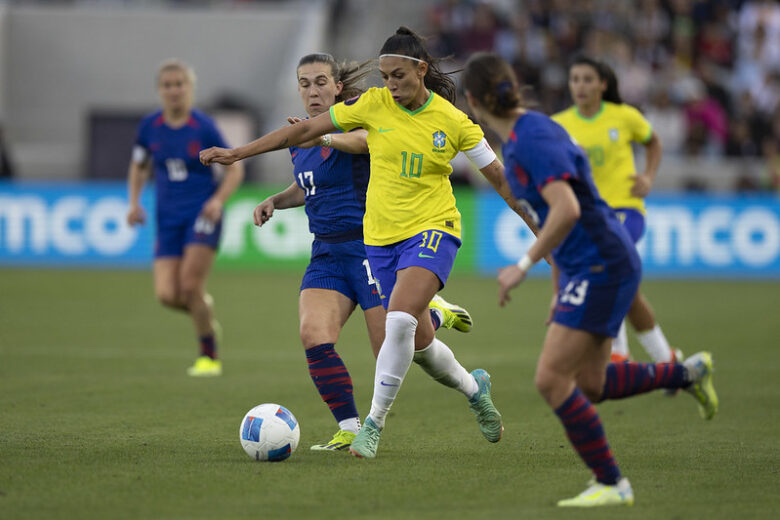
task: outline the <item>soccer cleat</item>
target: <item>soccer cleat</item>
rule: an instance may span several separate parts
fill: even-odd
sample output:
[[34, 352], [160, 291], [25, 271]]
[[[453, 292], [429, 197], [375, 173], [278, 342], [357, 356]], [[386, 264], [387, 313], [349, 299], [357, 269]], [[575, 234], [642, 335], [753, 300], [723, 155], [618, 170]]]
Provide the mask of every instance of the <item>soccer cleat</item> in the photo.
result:
[[442, 315], [442, 320], [441, 327], [449, 329], [453, 329], [466, 333], [471, 331], [473, 324], [472, 319], [467, 310], [456, 305], [451, 304], [438, 295], [435, 295], [429, 303], [429, 307], [439, 310]]
[[628, 479], [624, 477], [620, 479], [616, 485], [608, 485], [595, 482], [591, 483], [587, 489], [575, 497], [558, 501], [557, 505], [560, 507], [593, 507], [615, 505], [624, 505], [631, 506], [635, 503], [632, 489]]
[[347, 449], [351, 445], [356, 434], [345, 430], [339, 430], [330, 441], [324, 444], [315, 445], [311, 446], [310, 450], [317, 451], [337, 451]]
[[480, 429], [484, 437], [490, 442], [496, 443], [501, 439], [504, 428], [503, 427], [501, 415], [492, 402], [490, 375], [483, 369], [476, 369], [470, 373], [478, 385], [478, 391], [469, 400], [471, 411], [475, 414]]
[[704, 351], [693, 355], [684, 361], [683, 365], [687, 368], [691, 384], [686, 390], [694, 396], [699, 403], [699, 412], [701, 417], [707, 420], [711, 419], [717, 413], [719, 402], [712, 381], [712, 376], [714, 369], [712, 355], [708, 352]]
[[220, 360], [213, 359], [207, 356], [199, 356], [193, 366], [189, 367], [187, 370], [187, 375], [194, 377], [205, 377], [220, 376], [222, 373], [222, 365]]
[[[668, 362], [673, 364], [677, 363], [683, 363], [684, 359], [684, 355], [681, 349], [672, 349], [672, 359]], [[668, 388], [664, 390], [664, 394], [669, 397], [675, 397], [680, 389], [678, 388]]]
[[368, 458], [372, 459], [376, 457], [379, 441], [381, 435], [382, 429], [378, 427], [370, 417], [366, 417], [365, 421], [360, 431], [352, 440], [349, 450], [351, 454], [359, 458]]

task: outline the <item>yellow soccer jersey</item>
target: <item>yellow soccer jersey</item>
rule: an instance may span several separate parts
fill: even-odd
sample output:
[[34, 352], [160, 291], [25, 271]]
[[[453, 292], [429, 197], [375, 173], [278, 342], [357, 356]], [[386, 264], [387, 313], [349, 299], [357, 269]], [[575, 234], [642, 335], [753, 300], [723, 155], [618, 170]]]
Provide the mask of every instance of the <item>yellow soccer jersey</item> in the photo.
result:
[[480, 143], [484, 136], [480, 127], [469, 120], [468, 116], [443, 98], [431, 92], [427, 102], [415, 111], [410, 111], [395, 102], [386, 88], [372, 88], [360, 96], [337, 104], [330, 108], [331, 119], [338, 129], [345, 131], [360, 127], [368, 131], [367, 141], [370, 155], [370, 177], [366, 198], [366, 212], [364, 218], [364, 240], [366, 244], [379, 246], [392, 244], [409, 238], [427, 229], [439, 230], [460, 238], [461, 224], [449, 177], [452, 171], [450, 161], [459, 151], [468, 150]]
[[652, 127], [637, 109], [629, 105], [603, 102], [600, 111], [590, 119], [580, 115], [575, 105], [551, 117], [568, 131], [568, 133], [587, 151], [594, 181], [603, 199], [613, 208], [633, 208], [645, 212], [643, 199], [632, 196], [630, 192], [633, 182], [631, 178], [636, 172], [631, 142], [645, 143], [652, 137]]

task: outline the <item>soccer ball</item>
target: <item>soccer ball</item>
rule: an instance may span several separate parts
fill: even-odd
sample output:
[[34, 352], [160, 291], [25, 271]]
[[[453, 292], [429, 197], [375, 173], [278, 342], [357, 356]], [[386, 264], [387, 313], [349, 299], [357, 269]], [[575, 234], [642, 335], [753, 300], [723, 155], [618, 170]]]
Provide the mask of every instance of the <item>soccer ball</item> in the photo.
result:
[[296, 450], [300, 436], [300, 430], [298, 422], [292, 413], [282, 405], [267, 403], [256, 406], [248, 411], [241, 423], [239, 434], [241, 444], [248, 455], [258, 461], [281, 461], [286, 459]]

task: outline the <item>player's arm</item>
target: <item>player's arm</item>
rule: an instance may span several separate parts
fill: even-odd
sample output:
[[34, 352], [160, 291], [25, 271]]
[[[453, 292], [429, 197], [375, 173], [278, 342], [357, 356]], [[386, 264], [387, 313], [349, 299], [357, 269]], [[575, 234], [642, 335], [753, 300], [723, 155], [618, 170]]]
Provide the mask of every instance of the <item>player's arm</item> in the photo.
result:
[[[344, 133], [327, 133], [318, 138], [298, 144], [299, 148], [309, 148], [317, 146], [328, 147], [351, 154], [369, 154], [367, 142], [368, 131], [361, 129], [356, 129], [352, 131]], [[297, 124], [305, 120], [295, 117], [288, 117], [289, 124]]]
[[549, 206], [547, 218], [534, 243], [516, 265], [510, 266], [501, 270], [498, 277], [499, 287], [499, 303], [502, 307], [509, 299], [509, 291], [523, 281], [530, 268], [541, 259], [551, 253], [553, 249], [561, 243], [573, 228], [580, 216], [580, 205], [573, 190], [567, 181], [561, 180], [555, 180], [545, 185], [541, 190], [541, 194]]
[[479, 170], [482, 174], [491, 184], [499, 195], [504, 199], [508, 206], [522, 218], [534, 234], [538, 235], [539, 231], [538, 227], [531, 217], [524, 211], [518, 201], [512, 194], [505, 176], [503, 163], [497, 157], [493, 162]]
[[262, 154], [271, 151], [297, 145], [336, 130], [331, 119], [329, 112], [325, 112], [315, 117], [278, 129], [247, 144], [234, 148], [228, 149], [216, 147], [211, 147], [200, 152], [200, 160], [205, 165], [209, 165], [215, 162], [228, 165], [251, 156]]
[[267, 198], [256, 207], [253, 212], [254, 222], [256, 226], [260, 227], [271, 218], [275, 209], [284, 209], [302, 206], [305, 204], [305, 192], [297, 183], [293, 182], [289, 187], [282, 191]]
[[660, 139], [654, 130], [649, 140], [644, 143], [645, 149], [645, 168], [643, 174], [634, 176], [634, 184], [631, 189], [631, 195], [637, 197], [643, 198], [647, 196], [651, 189], [653, 184], [661, 161], [662, 153], [662, 145]]
[[201, 212], [202, 216], [213, 222], [218, 221], [222, 216], [223, 209], [226, 202], [229, 198], [242, 183], [245, 175], [244, 165], [240, 162], [225, 166], [225, 173], [223, 179], [215, 193], [205, 202]]
[[133, 151], [133, 155], [128, 170], [128, 190], [129, 208], [127, 216], [127, 221], [129, 225], [141, 224], [145, 222], [145, 213], [140, 204], [140, 196], [144, 185], [150, 176], [151, 166], [151, 161], [143, 148], [137, 146]]

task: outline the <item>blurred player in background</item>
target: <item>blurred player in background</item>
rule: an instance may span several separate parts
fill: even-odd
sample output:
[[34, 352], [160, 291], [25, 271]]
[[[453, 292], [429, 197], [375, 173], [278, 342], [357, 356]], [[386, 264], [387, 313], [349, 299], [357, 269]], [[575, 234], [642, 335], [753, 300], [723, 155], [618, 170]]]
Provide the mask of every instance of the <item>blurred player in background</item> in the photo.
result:
[[146, 214], [139, 201], [141, 191], [152, 169], [154, 173], [156, 201], [156, 235], [154, 269], [154, 283], [156, 296], [163, 305], [190, 313], [200, 345], [200, 355], [187, 371], [190, 376], [219, 376], [222, 371], [221, 361], [217, 359], [217, 332], [219, 325], [214, 318], [213, 299], [206, 291], [206, 281], [214, 260], [221, 234], [223, 205], [245, 177], [243, 165], [232, 165], [225, 168], [223, 180], [219, 183], [213, 168], [202, 165], [198, 159], [198, 151], [205, 146], [226, 146], [211, 117], [193, 108], [195, 76], [191, 67], [179, 61], [171, 60], [163, 63], [157, 72], [157, 88], [162, 108], [147, 116], [141, 122], [129, 169], [129, 209], [127, 220], [130, 225], [145, 224]]
[[511, 197], [502, 174], [503, 167], [485, 141], [483, 131], [450, 103], [455, 96], [455, 86], [451, 79], [440, 71], [417, 35], [403, 27], [386, 41], [380, 53], [379, 68], [386, 87], [370, 89], [360, 96], [335, 105], [325, 114], [273, 132], [244, 146], [230, 150], [212, 148], [201, 152], [201, 160], [206, 164], [217, 162], [230, 164], [243, 158], [307, 141], [337, 129], [345, 131], [360, 127], [367, 131], [371, 166], [364, 221], [364, 239], [369, 262], [387, 310], [384, 341], [378, 356], [371, 410], [349, 450], [358, 457], [375, 458], [386, 417], [413, 359], [437, 381], [462, 392], [468, 399], [484, 437], [493, 443], [500, 440], [503, 428], [500, 414], [492, 403], [489, 374], [481, 368], [468, 373], [444, 343], [435, 338], [433, 326], [427, 316], [428, 303], [446, 282], [460, 244], [460, 218], [448, 177], [452, 170], [449, 161], [462, 149], [508, 201]]
[[578, 497], [557, 502], [560, 507], [585, 507], [633, 503], [633, 492], [627, 479], [622, 477], [609, 446], [598, 414], [591, 402], [622, 398], [660, 388], [686, 388], [698, 400], [702, 418], [711, 419], [719, 404], [712, 383], [712, 358], [708, 352], [697, 353], [683, 363], [609, 363], [611, 338], [615, 336], [638, 288], [641, 275], [640, 259], [630, 237], [613, 212], [600, 197], [591, 178], [587, 157], [562, 128], [545, 115], [523, 109], [521, 91], [512, 68], [497, 55], [481, 53], [470, 58], [465, 67], [464, 82], [468, 103], [476, 117], [498, 133], [503, 140], [506, 179], [514, 196], [519, 199], [540, 228], [537, 239], [517, 265], [506, 267], [499, 274], [499, 303], [503, 306], [509, 299], [509, 291], [523, 281], [529, 269], [550, 252], [554, 257], [553, 284], [556, 296], [535, 379], [537, 389], [559, 417], [574, 448], [593, 472], [596, 480]]
[[[300, 334], [306, 354], [310, 375], [322, 398], [338, 423], [340, 429], [329, 442], [312, 446], [312, 450], [343, 450], [349, 447], [360, 428], [359, 415], [355, 405], [351, 375], [335, 348], [341, 329], [358, 304], [363, 310], [373, 354], [377, 357], [384, 338], [385, 311], [367, 259], [363, 238], [363, 220], [369, 173], [369, 160], [366, 130], [357, 129], [346, 133], [336, 132], [290, 148], [294, 170], [294, 182], [285, 190], [269, 197], [257, 206], [254, 213], [255, 224], [261, 226], [271, 218], [275, 210], [305, 205], [310, 230], [314, 235], [311, 260], [302, 280], [299, 302]], [[308, 116], [312, 118], [326, 112], [336, 103], [363, 93], [358, 83], [372, 70], [370, 61], [361, 65], [336, 62], [330, 54], [309, 54], [300, 59], [297, 69], [298, 90]], [[431, 304], [431, 315], [435, 327], [444, 326], [466, 332], [471, 329], [471, 318], [466, 311], [437, 297]], [[291, 124], [300, 123], [300, 119], [290, 117]]]
[[[643, 235], [645, 224], [645, 209], [644, 198], [648, 195], [661, 160], [662, 150], [661, 142], [649, 123], [636, 108], [622, 103], [615, 74], [608, 65], [581, 55], [574, 60], [569, 70], [569, 90], [575, 105], [553, 116], [587, 153], [594, 181], [601, 197], [614, 210], [635, 244]], [[637, 338], [654, 362], [674, 362], [678, 352], [672, 351], [664, 334], [655, 319], [654, 313], [647, 299], [638, 291], [627, 315], [636, 332]], [[629, 360], [629, 349], [624, 322], [612, 346], [612, 362]], [[642, 143], [646, 150], [645, 168], [643, 174], [636, 174], [632, 142]]]

